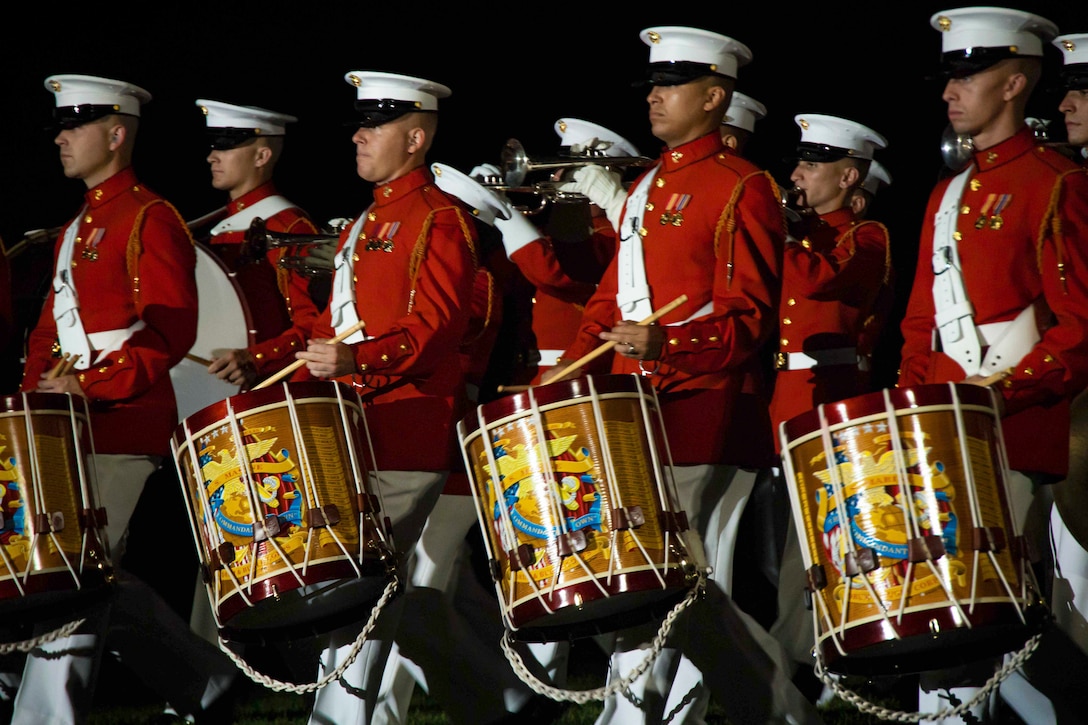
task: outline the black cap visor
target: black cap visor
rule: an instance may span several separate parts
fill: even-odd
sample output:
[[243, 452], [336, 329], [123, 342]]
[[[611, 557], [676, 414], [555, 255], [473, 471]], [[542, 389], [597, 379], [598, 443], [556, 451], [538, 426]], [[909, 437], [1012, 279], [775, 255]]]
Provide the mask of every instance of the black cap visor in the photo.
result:
[[1049, 91], [1063, 94], [1070, 90], [1088, 90], [1088, 63], [1066, 65], [1059, 73], [1058, 78], [1048, 90]]
[[355, 101], [354, 108], [358, 115], [355, 120], [349, 121], [347, 125], [354, 127], [374, 128], [385, 124], [411, 112], [431, 112], [420, 108], [418, 102], [414, 101], [391, 99], [364, 99]]
[[685, 84], [706, 76], [716, 76], [724, 78], [732, 78], [714, 70], [710, 64], [687, 61], [664, 61], [649, 64], [646, 78], [633, 84], [637, 86], [672, 86]]
[[51, 127], [54, 130], [72, 129], [112, 114], [120, 114], [117, 106], [110, 104], [81, 104], [81, 105], [57, 107], [53, 108], [53, 123]]
[[956, 50], [942, 53], [939, 71], [927, 78], [931, 80], [947, 80], [953, 78], [964, 78], [985, 70], [1005, 59], [1020, 57], [1026, 57], [1014, 51], [1013, 46], [1003, 46], [999, 47], [976, 47]]
[[222, 127], [208, 127], [207, 133], [211, 150], [229, 150], [241, 146], [260, 135], [256, 129], [248, 128]]
[[835, 161], [839, 159], [851, 157], [855, 155], [849, 149], [823, 144], [818, 144], [810, 142], [803, 142], [798, 145], [797, 150], [796, 160], [823, 163]]

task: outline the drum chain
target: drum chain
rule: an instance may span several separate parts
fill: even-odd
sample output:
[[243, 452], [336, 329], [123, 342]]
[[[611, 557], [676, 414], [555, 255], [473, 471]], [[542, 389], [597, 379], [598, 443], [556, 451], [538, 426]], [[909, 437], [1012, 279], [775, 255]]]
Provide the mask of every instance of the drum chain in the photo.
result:
[[1024, 647], [1014, 655], [1007, 657], [1004, 664], [980, 689], [971, 699], [952, 708], [942, 709], [935, 713], [911, 713], [888, 709], [872, 704], [856, 693], [842, 686], [836, 678], [823, 667], [822, 660], [818, 656], [815, 668], [816, 675], [842, 699], [850, 703], [862, 713], [873, 715], [883, 720], [902, 722], [919, 722], [923, 720], [939, 721], [946, 718], [956, 717], [967, 712], [988, 698], [991, 691], [1023, 665], [1039, 645], [1041, 634], [1037, 634], [1027, 641]]
[[527, 668], [520, 654], [514, 649], [510, 631], [506, 631], [499, 643], [518, 677], [535, 692], [556, 701], [569, 701], [578, 704], [585, 704], [592, 700], [602, 701], [611, 695], [625, 690], [650, 668], [666, 643], [667, 637], [673, 624], [679, 615], [696, 600], [703, 596], [707, 575], [707, 571], [699, 570], [696, 582], [684, 600], [675, 605], [665, 617], [646, 658], [624, 678], [612, 682], [604, 687], [591, 690], [575, 691], [556, 688], [541, 681]]
[[398, 583], [397, 577], [393, 576], [371, 613], [370, 617], [353, 644], [346, 659], [333, 671], [313, 683], [298, 684], [277, 680], [255, 670], [240, 656], [230, 649], [223, 638], [219, 637], [219, 647], [252, 681], [275, 691], [285, 691], [297, 694], [306, 694], [321, 689], [331, 682], [340, 678], [344, 672], [354, 662], [375, 625], [378, 617], [386, 603], [396, 594]]
[[0, 644], [0, 655], [7, 655], [17, 651], [27, 653], [37, 647], [69, 636], [87, 620], [81, 618], [68, 623], [50, 632], [37, 637], [19, 642]]

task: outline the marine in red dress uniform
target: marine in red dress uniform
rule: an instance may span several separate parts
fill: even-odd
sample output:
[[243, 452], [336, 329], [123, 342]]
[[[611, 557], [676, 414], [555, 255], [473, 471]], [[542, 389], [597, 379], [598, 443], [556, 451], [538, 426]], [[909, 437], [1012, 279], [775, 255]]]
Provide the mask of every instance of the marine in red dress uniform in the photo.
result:
[[[141, 184], [131, 166], [86, 191], [84, 210], [59, 233], [62, 241], [70, 225], [77, 225], [77, 239], [72, 257], [71, 279], [81, 302], [79, 313], [86, 333], [126, 329], [141, 320], [146, 326], [134, 332], [119, 348], [99, 360], [95, 352], [93, 364], [77, 372], [79, 383], [89, 400], [96, 453], [169, 455], [169, 441], [177, 422], [174, 392], [167, 372], [182, 359], [196, 338], [197, 294], [194, 275], [195, 255], [192, 239], [183, 220], [171, 204]], [[28, 340], [22, 390], [35, 391], [42, 374], [54, 367], [61, 353], [53, 311], [54, 292], [50, 289], [40, 317]]]
[[[866, 322], [872, 316], [877, 295], [890, 276], [889, 241], [887, 227], [876, 221], [858, 221], [849, 206], [807, 220], [800, 239], [787, 245], [784, 253], [782, 305], [780, 309], [780, 342], [771, 415], [778, 445], [777, 431], [780, 423], [815, 408], [820, 404], [849, 398], [869, 391], [869, 357], [861, 347], [859, 338]], [[799, 352], [818, 361], [828, 351], [837, 356], [832, 363], [790, 369], [790, 358]], [[869, 329], [868, 334], [876, 337], [875, 330]]]
[[[300, 272], [282, 268], [279, 263], [284, 257], [305, 254], [286, 246], [269, 248], [257, 259], [251, 258], [246, 231], [227, 231], [209, 237], [209, 247], [235, 275], [254, 324], [254, 343], [247, 348], [254, 360], [259, 378], [264, 378], [294, 362], [294, 353], [304, 348], [319, 313], [318, 307], [310, 293], [310, 280]], [[290, 234], [315, 235], [320, 232], [305, 211], [298, 207], [288, 207], [263, 220], [266, 231]], [[278, 194], [274, 183], [270, 181], [230, 201], [226, 207], [226, 216], [231, 216], [262, 200]]]
[[[1085, 280], [1088, 260], [1088, 174], [1056, 150], [1040, 145], [1026, 125], [1013, 136], [974, 155], [971, 172], [961, 197], [955, 228], [965, 287], [974, 309], [974, 325], [1011, 321], [1024, 309], [1037, 304], [1040, 339], [995, 387], [1004, 398], [1005, 414], [1002, 421], [1010, 468], [1060, 478], [1065, 475], [1069, 458], [1069, 402], [1088, 383], [1088, 287]], [[936, 324], [933, 298], [934, 264], [934, 227], [927, 223], [922, 233], [915, 279], [901, 328], [904, 337], [898, 386], [964, 381], [967, 376], [957, 361], [935, 347]], [[930, 196], [925, 218], [934, 218], [950, 178], [939, 183]]]

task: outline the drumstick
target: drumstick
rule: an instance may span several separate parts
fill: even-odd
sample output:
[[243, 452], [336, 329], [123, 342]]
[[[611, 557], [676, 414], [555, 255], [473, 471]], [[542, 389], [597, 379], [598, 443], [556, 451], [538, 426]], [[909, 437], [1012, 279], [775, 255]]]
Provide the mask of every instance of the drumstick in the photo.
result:
[[73, 356], [68, 353], [64, 354], [55, 367], [49, 372], [48, 379], [54, 379], [69, 374], [74, 367], [77, 361], [81, 358], [81, 354], [76, 354]]
[[995, 383], [999, 382], [1010, 375], [1012, 372], [1012, 367], [1004, 370], [994, 373], [972, 384], [984, 387], [988, 387]]
[[530, 389], [531, 385], [498, 385], [496, 391], [500, 393], [509, 392], [524, 392]]
[[187, 353], [184, 358], [202, 365], [206, 367], [211, 365], [212, 361], [190, 353]]
[[47, 376], [47, 379], [54, 379], [61, 376], [62, 371], [66, 365], [70, 355], [69, 353], [64, 353], [63, 355], [54, 367], [50, 371]]
[[[615, 341], [606, 341], [598, 347], [567, 366], [561, 374], [548, 382], [557, 382], [614, 347]], [[667, 314], [685, 302], [689, 299], [685, 293], [670, 302], [635, 324], [642, 325], [648, 325]]]
[[[253, 390], [260, 389], [268, 386], [291, 374], [305, 364], [306, 360], [297, 360], [253, 387]], [[341, 342], [351, 335], [365, 327], [365, 323], [361, 320], [328, 341], [327, 344], [333, 344]]]

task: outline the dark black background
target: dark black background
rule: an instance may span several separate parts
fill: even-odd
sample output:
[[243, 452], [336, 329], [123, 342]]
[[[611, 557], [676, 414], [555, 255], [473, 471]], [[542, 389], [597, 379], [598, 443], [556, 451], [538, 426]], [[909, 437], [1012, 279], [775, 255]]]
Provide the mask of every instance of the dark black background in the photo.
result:
[[[724, 33], [749, 45], [755, 59], [739, 71], [738, 89], [765, 103], [769, 115], [758, 123], [750, 155], [785, 185], [793, 165], [786, 161], [800, 135], [792, 117], [799, 113], [824, 113], [854, 118], [887, 136], [890, 146], [876, 155], [893, 175], [893, 184], [879, 195], [872, 213], [889, 226], [903, 297], [913, 269], [916, 242], [927, 195], [942, 170], [939, 138], [946, 125], [940, 83], [927, 80], [940, 55], [940, 34], [928, 24], [931, 14], [952, 6], [930, 2], [700, 3], [642, 11], [620, 3], [418, 4], [266, 1], [258, 2], [23, 4], [0, 44], [0, 141], [3, 151], [0, 235], [10, 249], [28, 230], [62, 225], [78, 208], [84, 184], [63, 177], [51, 133], [45, 132], [54, 99], [42, 84], [51, 73], [81, 73], [129, 80], [154, 95], [145, 107], [134, 166], [145, 183], [174, 202], [186, 219], [195, 219], [225, 201], [209, 184], [203, 118], [195, 104], [197, 97], [261, 106], [296, 115], [278, 173], [278, 187], [319, 221], [356, 214], [366, 205], [369, 185], [356, 176], [348, 120], [355, 91], [343, 78], [350, 70], [378, 70], [422, 76], [449, 85], [454, 94], [442, 104], [442, 123], [429, 159], [467, 170], [482, 162], [497, 163], [505, 140], [518, 137], [533, 158], [553, 157], [559, 146], [552, 123], [564, 115], [598, 122], [629, 138], [645, 154], [656, 155], [660, 144], [649, 134], [644, 89], [631, 87], [643, 71], [649, 52], [637, 35], [643, 27], [686, 24]], [[1088, 31], [1084, 0], [1019, 3], [1018, 7], [1052, 19], [1063, 33]], [[1031, 115], [1053, 119], [1052, 138], [1064, 137], [1056, 96], [1039, 91], [1033, 96]], [[16, 289], [39, 272], [14, 258]], [[1048, 77], [1062, 65], [1059, 50], [1047, 45]]]

